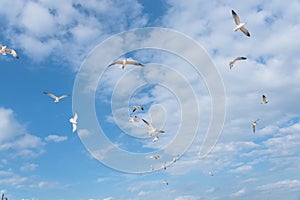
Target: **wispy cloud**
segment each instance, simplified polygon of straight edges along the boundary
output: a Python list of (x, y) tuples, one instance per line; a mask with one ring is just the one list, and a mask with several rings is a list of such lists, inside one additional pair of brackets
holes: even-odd
[(50, 141), (57, 143), (62, 142), (67, 140), (69, 138), (66, 136), (52, 135), (48, 135), (45, 139), (45, 141), (49, 142)]

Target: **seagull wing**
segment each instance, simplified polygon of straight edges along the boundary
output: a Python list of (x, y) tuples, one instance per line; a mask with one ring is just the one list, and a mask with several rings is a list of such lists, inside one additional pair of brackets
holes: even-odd
[(123, 64), (123, 61), (119, 60), (117, 61), (116, 61), (112, 63), (109, 65), (108, 66), (108, 67), (118, 64)]
[(240, 60), (246, 60), (248, 58), (244, 57), (240, 56), (241, 57), (237, 57), (236, 56), (235, 61)]
[(240, 24), (240, 20), (237, 14), (233, 9), (232, 11), (232, 15), (236, 24), (239, 25)]
[(239, 29), (247, 36), (250, 37), (250, 34), (248, 30), (243, 26)]
[(71, 95), (63, 95), (58, 98), (58, 99), (62, 99), (70, 96)]
[(127, 61), (127, 65), (128, 64), (139, 66), (144, 66), (144, 65), (138, 62), (134, 61)]
[(143, 119), (141, 120), (147, 125), (149, 129), (153, 130), (153, 126), (147, 121)]
[(46, 92), (42, 92), (45, 94), (54, 99), (58, 98), (54, 95), (54, 94)]
[(73, 118), (75, 122), (77, 121), (78, 117), (78, 115), (76, 111)]
[(255, 126), (256, 128), (255, 124), (252, 124), (253, 132), (254, 134), (255, 132)]
[(16, 52), (15, 50), (6, 48), (5, 51), (5, 52), (10, 54), (17, 59), (19, 58), (19, 57)]
[(132, 111), (133, 112), (135, 112), (137, 109), (135, 106)]
[(76, 130), (77, 129), (77, 125), (76, 124), (72, 124), (72, 132), (73, 134)]

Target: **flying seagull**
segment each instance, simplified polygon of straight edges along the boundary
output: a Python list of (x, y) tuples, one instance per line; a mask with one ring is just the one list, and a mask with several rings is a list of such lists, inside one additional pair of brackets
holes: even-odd
[(117, 64), (121, 64), (122, 69), (124, 69), (126, 66), (127, 65), (143, 66), (144, 66), (144, 65), (136, 61), (124, 59), (125, 60), (119, 60), (112, 63), (107, 67), (109, 67)]
[(239, 18), (237, 14), (233, 9), (232, 11), (232, 15), (237, 26), (234, 28), (234, 31), (241, 30), (246, 36), (250, 37), (250, 33), (249, 32), (245, 27), (246, 22), (242, 23), (241, 23)]
[(261, 104), (267, 104), (269, 101), (265, 95), (262, 95), (262, 99)]
[(257, 122), (258, 121), (260, 120), (258, 119), (252, 122), (253, 133), (255, 133)]
[(174, 163), (179, 159), (179, 155), (178, 155), (174, 157), (173, 158), (172, 162)]
[(75, 132), (77, 128), (77, 123), (78, 115), (75, 111), (74, 117), (69, 119), (69, 121), (72, 125), (72, 133), (74, 133)]
[(162, 166), (162, 169), (166, 170), (167, 166), (166, 162), (164, 162)]
[(5, 46), (0, 45), (0, 54), (5, 55), (8, 53), (9, 54), (10, 54), (17, 59), (19, 58), (19, 57), (15, 50), (14, 49), (10, 49)]
[(231, 60), (229, 64), (230, 68), (231, 69), (234, 65), (236, 61), (241, 60), (245, 60), (248, 58), (244, 57), (237, 57), (233, 60)]
[(65, 95), (59, 96), (59, 97), (51, 93), (46, 92), (42, 92), (55, 100), (53, 101), (56, 103), (58, 103), (61, 99), (71, 96), (69, 95)]
[(169, 184), (167, 180), (163, 180), (162, 182), (167, 185)]
[(154, 137), (156, 132), (159, 133), (164, 133), (164, 131), (162, 130), (158, 130), (158, 129), (153, 127), (152, 124), (151, 124), (147, 121), (144, 119), (142, 119), (145, 124), (147, 125), (149, 130), (148, 133), (150, 136)]
[(133, 108), (132, 112), (134, 112), (138, 110), (144, 110), (143, 106), (139, 106), (141, 105), (137, 106), (133, 106)]
[(154, 154), (156, 155), (150, 155), (149, 158), (154, 159), (156, 160), (160, 158), (160, 155), (158, 154)]
[(214, 173), (211, 169), (209, 172), (209, 175), (214, 176)]
[(8, 200), (8, 198), (4, 196), (4, 193), (2, 193), (2, 200)]
[(137, 122), (137, 116), (132, 116), (134, 117), (131, 117), (129, 121), (132, 122), (132, 123)]

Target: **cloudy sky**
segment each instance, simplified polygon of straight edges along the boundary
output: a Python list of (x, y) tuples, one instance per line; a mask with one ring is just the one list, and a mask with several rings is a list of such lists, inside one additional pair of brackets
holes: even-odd
[[(298, 99), (300, 71), (300, 41), (298, 37), (300, 30), (300, 0), (291, 0), (288, 4), (278, 0), (266, 2), (260, 0), (231, 2), (220, 0), (213, 1), (191, 0), (187, 3), (173, 0), (92, 0), (88, 1), (78, 0), (26, 0), (14, 2), (6, 0), (0, 2), (0, 44), (16, 50), (20, 58), (16, 59), (10, 55), (0, 56), (0, 190), (10, 199), (44, 200), (63, 199), (68, 200), (163, 199), (188, 200), (217, 199), (300, 199), (300, 104)], [(105, 67), (116, 59), (134, 59), (146, 65), (142, 68), (129, 66), (122, 70), (119, 66)], [(248, 37), (239, 31), (233, 32), (235, 25), (230, 10), (235, 10), (252, 35)], [(140, 118), (148, 120), (156, 127), (165, 131), (155, 143), (147, 134), (147, 127)], [(68, 121), (76, 110), (79, 114), (78, 131), (73, 135), (71, 125)], [(59, 95), (68, 94), (73, 95), (56, 104), (44, 91)], [(233, 68), (229, 70), (229, 61), (238, 56), (246, 56), (247, 60), (237, 62)], [(131, 114), (132, 105), (143, 105), (146, 110)], [(201, 155), (201, 150), (208, 146), (214, 147), (209, 154)], [(268, 104), (260, 104), (262, 93), (270, 100)], [(138, 115), (138, 123), (129, 123), (129, 117)], [(259, 120), (254, 134), (251, 124), (255, 119)], [(148, 157), (154, 154), (160, 154), (161, 158), (154, 160)], [(166, 170), (160, 170), (165, 161), (168, 165)], [(179, 159), (172, 165), (172, 159), (178, 155)], [(145, 27), (156, 27), (165, 29), (150, 29)], [(169, 184), (165, 185), (162, 180), (167, 180)], [(155, 168), (152, 173), (151, 165)]]

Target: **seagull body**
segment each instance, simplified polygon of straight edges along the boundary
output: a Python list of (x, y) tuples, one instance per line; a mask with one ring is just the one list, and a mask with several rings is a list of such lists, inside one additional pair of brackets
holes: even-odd
[(147, 121), (144, 119), (142, 119), (145, 124), (147, 125), (149, 130), (148, 133), (150, 136), (155, 137), (155, 133), (164, 133), (164, 131), (163, 130), (159, 130), (159, 129), (153, 127), (152, 124), (151, 124)]
[(65, 95), (59, 96), (59, 97), (51, 93), (46, 92), (42, 92), (55, 100), (53, 101), (56, 103), (58, 103), (61, 99), (71, 96), (69, 95)]
[(235, 11), (232, 10), (232, 15), (236, 24), (236, 28), (235, 26), (234, 31), (241, 30), (246, 36), (250, 37), (250, 33), (249, 32), (245, 27), (246, 21), (245, 23), (241, 23), (239, 18)]
[(0, 54), (5, 55), (8, 53), (9, 54), (10, 54), (17, 59), (19, 58), (19, 57), (15, 50), (14, 49), (10, 49), (5, 46), (0, 45)]
[(107, 67), (109, 67), (117, 64), (121, 64), (122, 69), (124, 69), (126, 66), (127, 65), (143, 66), (144, 66), (144, 65), (136, 61), (124, 59), (125, 60), (119, 60), (112, 63)]
[(260, 120), (258, 119), (252, 122), (253, 133), (255, 133), (257, 122), (258, 121)]
[(137, 122), (137, 116), (132, 116), (134, 117), (131, 117), (129, 121), (132, 123)]
[(162, 166), (162, 169), (166, 170), (167, 166), (166, 162), (164, 162)]
[(169, 184), (167, 180), (163, 180), (163, 183), (167, 185)]
[(156, 160), (160, 158), (160, 155), (158, 154), (153, 155), (149, 156), (149, 158), (154, 159)]
[(134, 112), (138, 110), (144, 110), (143, 106), (133, 106), (133, 108), (132, 112)]
[(248, 58), (244, 57), (237, 57), (233, 60), (231, 60), (229, 64), (230, 68), (231, 69), (234, 65), (236, 61), (241, 60), (245, 60)]
[(78, 115), (75, 111), (74, 117), (69, 119), (69, 121), (72, 125), (72, 133), (74, 133), (77, 129), (77, 123)]
[(263, 96), (262, 94), (262, 99), (261, 104), (267, 104), (269, 101), (264, 94)]
[(211, 169), (209, 172), (209, 175), (214, 176), (214, 173)]
[(175, 163), (179, 158), (178, 154), (177, 156), (173, 157), (173, 158), (172, 162)]

